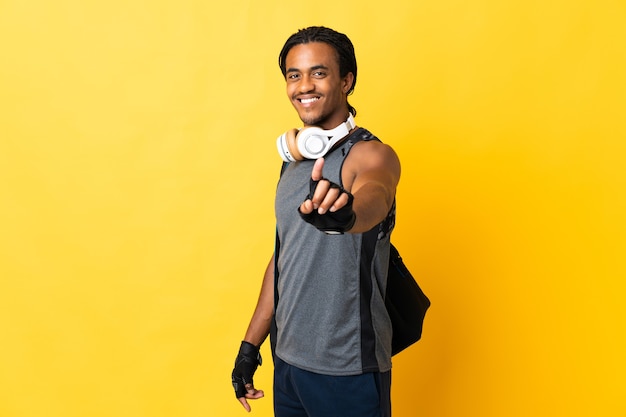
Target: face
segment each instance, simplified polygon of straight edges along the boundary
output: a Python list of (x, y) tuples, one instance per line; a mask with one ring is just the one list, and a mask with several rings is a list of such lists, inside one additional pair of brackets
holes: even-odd
[(318, 126), (324, 129), (332, 129), (345, 121), (348, 115), (347, 94), (353, 82), (353, 75), (349, 72), (343, 79), (340, 75), (338, 59), (335, 49), (328, 44), (321, 42), (312, 42), (292, 47), (286, 57), (286, 82), (287, 94), (305, 126)]

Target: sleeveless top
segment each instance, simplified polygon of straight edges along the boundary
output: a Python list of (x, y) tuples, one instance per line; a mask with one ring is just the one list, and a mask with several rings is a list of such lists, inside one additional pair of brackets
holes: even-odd
[[(391, 369), (391, 345), (392, 327), (384, 302), (389, 256), (390, 235), (395, 223), (395, 201), (385, 220), (367, 232), (359, 234), (328, 235), (301, 219), (297, 209), (309, 192), (309, 183), (314, 159), (288, 163), (278, 183), (275, 202), (275, 211), (277, 222), (276, 285), (275, 292), (277, 299), (275, 310), (276, 340), (274, 354), (287, 363), (308, 371), (328, 375), (356, 375), (368, 372), (385, 372)], [(323, 173), (325, 178), (342, 186), (341, 171), (343, 163), (354, 143), (363, 140), (379, 140), (367, 130), (359, 128), (326, 155)]]

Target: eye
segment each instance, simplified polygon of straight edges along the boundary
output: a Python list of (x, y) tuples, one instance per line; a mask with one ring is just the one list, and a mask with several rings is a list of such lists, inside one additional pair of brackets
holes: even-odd
[(326, 76), (326, 73), (323, 71), (315, 71), (312, 75), (317, 78), (322, 78)]
[(288, 74), (287, 75), (287, 79), (292, 80), (296, 80), (301, 76), (297, 73), (290, 73)]

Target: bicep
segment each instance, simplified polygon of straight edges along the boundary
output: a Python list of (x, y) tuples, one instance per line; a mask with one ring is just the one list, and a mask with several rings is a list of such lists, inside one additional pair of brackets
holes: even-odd
[(398, 157), (394, 150), (389, 146), (378, 142), (361, 142), (365, 146), (355, 147), (354, 152), (356, 151), (354, 159), (350, 161), (349, 169), (353, 172), (353, 178), (350, 187), (350, 191), (354, 194), (358, 193), (362, 188), (378, 187), (382, 189), (388, 197), (386, 200), (391, 204), (400, 178), (401, 170), (400, 162)]
[(357, 219), (352, 231), (358, 233), (369, 230), (384, 219), (392, 208), (400, 175), (400, 163), (395, 153), (389, 146), (378, 143), (379, 146), (361, 147), (351, 160), (348, 166), (353, 174), (349, 191), (354, 195), (353, 207)]

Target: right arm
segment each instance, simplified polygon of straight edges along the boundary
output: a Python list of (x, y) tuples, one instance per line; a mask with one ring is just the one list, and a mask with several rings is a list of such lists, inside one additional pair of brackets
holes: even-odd
[(258, 301), (256, 307), (245, 335), (244, 340), (256, 346), (260, 346), (264, 341), (270, 332), (270, 327), (273, 315), (274, 305), (274, 256), (273, 254), (266, 268)]
[[(274, 306), (274, 256), (273, 254), (265, 271), (258, 301), (244, 338), (244, 342), (254, 345), (257, 349), (252, 349), (258, 353), (258, 349), (268, 336), (273, 316)], [(247, 399), (258, 399), (264, 397), (264, 391), (255, 389), (252, 379), (256, 365), (254, 365), (254, 369), (244, 378), (245, 395), (241, 396), (237, 395), (240, 402), (245, 409), (250, 413), (251, 409)], [(237, 369), (237, 360), (235, 368), (233, 372), (233, 381), (235, 381), (235, 375), (239, 375)], [(242, 342), (242, 350), (245, 343)], [(235, 388), (236, 393), (239, 391)]]

